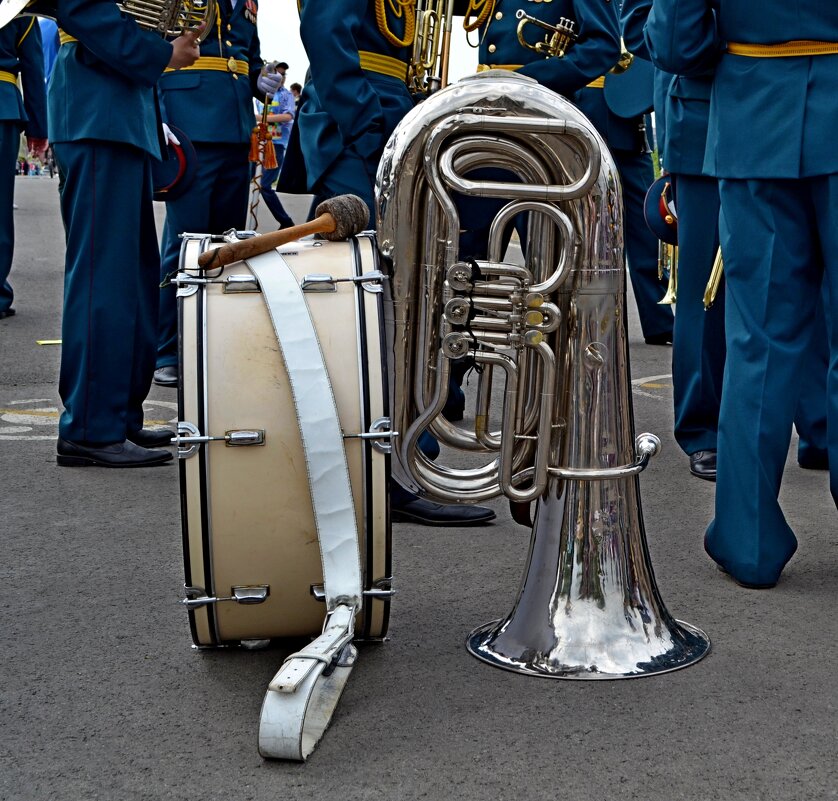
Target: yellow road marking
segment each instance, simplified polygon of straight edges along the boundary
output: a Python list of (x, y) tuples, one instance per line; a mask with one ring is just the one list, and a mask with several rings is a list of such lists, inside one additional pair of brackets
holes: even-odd
[[(42, 410), (31, 410), (18, 408), (10, 409), (8, 408), (4, 409), (0, 408), (0, 415), (29, 416), (56, 418), (61, 414), (56, 410), (52, 411)], [(171, 422), (168, 420), (146, 419), (143, 424), (147, 426), (153, 425), (162, 426)]]

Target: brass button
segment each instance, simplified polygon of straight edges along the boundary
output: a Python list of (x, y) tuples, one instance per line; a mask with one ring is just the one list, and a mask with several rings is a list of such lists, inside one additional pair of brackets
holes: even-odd
[(491, 53), (495, 53), (497, 48), (496, 47), (494, 44), (490, 44), (488, 47), (488, 52)]
[(503, 17), (503, 13), (500, 11), (498, 11), (495, 15), (495, 19), (497, 20), (501, 20)]
[(227, 29), (229, 32), (232, 28), (230, 24), (227, 25)]
[(227, 40), (226, 39), (225, 44), (226, 46), (231, 47), (232, 45), (231, 41)]

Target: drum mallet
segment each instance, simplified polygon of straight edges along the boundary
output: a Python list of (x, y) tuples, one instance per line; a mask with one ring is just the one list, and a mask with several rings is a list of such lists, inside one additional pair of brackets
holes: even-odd
[(312, 234), (320, 234), (323, 238), (333, 241), (343, 240), (355, 235), (368, 228), (369, 210), (365, 202), (358, 196), (349, 194), (337, 196), (324, 201), (315, 208), (316, 217), (311, 221), (263, 235), (240, 240), (202, 253), (198, 259), (198, 265), (202, 270), (218, 269), (232, 263), (262, 254), (282, 245)]

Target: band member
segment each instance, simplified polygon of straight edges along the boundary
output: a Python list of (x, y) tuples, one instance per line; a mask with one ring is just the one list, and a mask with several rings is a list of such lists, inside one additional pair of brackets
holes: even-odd
[(166, 67), (181, 68), (194, 62), (199, 52), (195, 33), (187, 33), (170, 43), (142, 29), (113, 3), (100, 0), (59, 0), (57, 14), (62, 43), (49, 89), (49, 134), (64, 181), (60, 199), (66, 238), (65, 284), (62, 335), (63, 342), (59, 389), (65, 407), (59, 422), (58, 464), (72, 466), (142, 467), (171, 460), (170, 452), (153, 448), (170, 440), (171, 433), (143, 429), (143, 402), (152, 381), (156, 341), (159, 270), (159, 257), (152, 205), (151, 159), (160, 157), (160, 123), (155, 110), (154, 85)]
[[(719, 566), (745, 587), (773, 587), (797, 547), (796, 538), (777, 501), (794, 418), (816, 329), (825, 278), (831, 356), (827, 385), (829, 461), (832, 494), (838, 506), (838, 327), (835, 323), (838, 283), (838, 154), (828, 141), (838, 119), (832, 98), (838, 90), (838, 8), (809, 0), (791, 6), (775, 0), (656, 0), (648, 18), (647, 36), (654, 59), (663, 69), (686, 76), (713, 73), (709, 129), (704, 169), (719, 180), (721, 206), (720, 239), (725, 262), (727, 355), (719, 423), (716, 515), (705, 536), (705, 549)], [(742, 136), (742, 120), (748, 120), (748, 136)], [(770, 99), (783, 96), (782, 110)]]
[[(709, 122), (712, 73), (694, 76), (668, 75), (665, 121), (667, 147), (663, 159), (664, 168), (671, 174), (673, 194), (677, 199), (679, 255), (678, 270), (678, 298), (673, 349), (674, 431), (676, 440), (690, 459), (690, 470), (693, 475), (710, 481), (716, 481), (718, 422), (725, 358), (724, 290), (719, 291), (712, 306), (705, 309), (704, 294), (718, 248), (719, 193), (717, 180), (703, 173), (704, 155)], [(803, 467), (815, 468), (826, 464), (825, 354), (826, 336), (823, 318), (820, 314), (816, 342), (823, 342), (823, 349), (813, 345), (811, 365), (806, 371), (795, 423), (800, 439), (798, 460)], [(623, 39), (632, 51), (646, 58), (650, 57), (643, 32), (653, 0), (623, 0)]]
[[(385, 0), (302, 0), (300, 12), (300, 34), (310, 62), (310, 78), (303, 90), (297, 125), (309, 190), (315, 197), (315, 202), (340, 194), (353, 193), (364, 199), (370, 209), (370, 227), (374, 226), (374, 185), (377, 166), (389, 136), (413, 104), (405, 82), (415, 19), (413, 4), (390, 3)], [(391, 490), (391, 508), (394, 521), (408, 521), (430, 525), (471, 525), (487, 522), (495, 517), (494, 512), (486, 507), (461, 505), (440, 505), (416, 497), (393, 482)], [(438, 449), (438, 445), (428, 436), (423, 449)]]
[[(670, 305), (659, 303), (665, 292), (658, 275), (658, 240), (645, 224), (643, 209), (646, 194), (655, 177), (646, 131), (644, 116), (624, 118), (613, 113), (606, 102), (604, 92), (604, 76), (600, 76), (576, 93), (574, 101), (591, 121), (605, 140), (615, 160), (622, 183), (625, 224), (625, 248), (630, 276), (642, 331), (646, 343), (652, 345), (670, 345), (673, 340), (673, 313)], [(617, 2), (604, 5), (617, 14)]]
[[(40, 33), (35, 17), (23, 17), (14, 19), (0, 30), (0, 320), (14, 315), (12, 287), (7, 280), (12, 266), (14, 246), (14, 227), (13, 206), (15, 171), (14, 167), (20, 145), (20, 132), (24, 131), (30, 152), (37, 158), (43, 159), (47, 144), (46, 96), (44, 86), (44, 65)], [(23, 99), (17, 84), (19, 78), (24, 91)]]
[(166, 216), (161, 245), (161, 278), (159, 335), (154, 382), (164, 386), (177, 386), (178, 374), (176, 287), (167, 279), (176, 274), (180, 251), (180, 234), (188, 230), (220, 234), (232, 228), (243, 229), (246, 223), (250, 172), (249, 151), (251, 134), (254, 125), (253, 98), (263, 100), (281, 85), (281, 74), (263, 75), (257, 26), (257, 0), (219, 0), (215, 20), (202, 45), (202, 57), (186, 70), (165, 70), (158, 84), (164, 121), (172, 127), (184, 132), (194, 146), (197, 154), (197, 169), (194, 179), (186, 191), (166, 203)]

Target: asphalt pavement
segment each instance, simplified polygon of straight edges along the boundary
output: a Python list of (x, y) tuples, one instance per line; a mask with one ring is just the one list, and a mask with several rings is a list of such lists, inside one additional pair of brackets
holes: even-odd
[[(705, 629), (714, 644), (707, 659), (676, 673), (628, 681), (572, 682), (524, 677), (485, 666), (466, 653), (463, 640), (475, 626), (505, 615), (513, 603), (527, 554), (528, 531), (512, 522), (505, 501), (490, 502), (499, 516), (494, 524), (470, 531), (394, 525), (395, 596), (388, 642), (363, 646), (333, 724), (306, 765), (263, 761), (256, 751), (259, 710), (267, 684), (289, 649), (281, 643), (261, 651), (192, 649), (182, 597), (183, 569), (176, 466), (131, 471), (58, 468), (54, 460), (59, 402), (57, 383), (61, 331), (63, 234), (58, 211), (57, 180), (17, 178), (17, 246), (13, 273), (17, 316), (0, 322), (0, 600), (0, 799), (11, 801), (259, 800), (360, 799), (571, 799), (575, 801), (776, 800), (837, 798), (836, 669), (838, 662), (838, 521), (825, 474), (797, 468), (791, 451), (782, 492), (783, 507), (801, 545), (775, 590), (742, 590), (719, 573), (702, 551), (702, 534), (712, 514), (713, 485), (693, 478), (672, 436), (671, 349), (644, 345), (631, 303), (630, 338), (636, 429), (660, 435), (664, 448), (641, 477), (643, 516), (660, 593), (673, 615)], [(147, 405), (148, 420), (176, 421), (176, 393), (153, 386)], [(306, 199), (288, 198), (288, 209), (299, 222), (305, 217)]]

